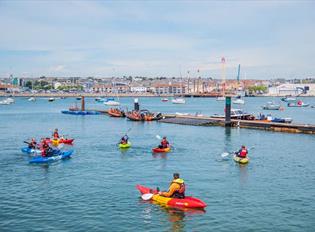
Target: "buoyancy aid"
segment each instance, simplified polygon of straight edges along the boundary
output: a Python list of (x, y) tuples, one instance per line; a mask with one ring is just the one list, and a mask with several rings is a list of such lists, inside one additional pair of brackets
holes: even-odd
[(178, 178), (178, 179), (173, 180), (171, 184), (175, 183), (179, 185), (179, 189), (174, 192), (171, 197), (175, 198), (179, 198), (181, 199), (185, 198), (185, 193), (186, 187), (183, 179)]
[(163, 148), (167, 148), (169, 143), (166, 139), (163, 139), (161, 142), (161, 144)]
[(242, 148), (239, 154), (239, 157), (244, 158), (246, 158), (248, 153), (247, 149), (246, 148)]

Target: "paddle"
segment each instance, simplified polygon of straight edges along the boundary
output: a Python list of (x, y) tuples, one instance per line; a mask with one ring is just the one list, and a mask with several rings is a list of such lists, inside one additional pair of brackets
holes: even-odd
[(142, 199), (146, 201), (151, 200), (151, 198), (155, 195), (151, 193), (145, 193), (147, 194), (143, 194), (141, 197)]
[[(234, 152), (223, 152), (221, 155), (222, 158), (224, 158), (228, 156), (236, 153), (236, 151), (232, 151)], [(248, 151), (249, 151), (255, 148), (255, 146), (253, 146), (249, 148)]]

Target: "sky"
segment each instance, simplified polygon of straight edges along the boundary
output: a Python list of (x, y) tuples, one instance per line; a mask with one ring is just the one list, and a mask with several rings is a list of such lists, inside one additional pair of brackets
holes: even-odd
[(17, 1), (0, 1), (0, 77), (7, 77), (11, 74), (21, 77), (54, 76), (58, 77), (69, 76), (92, 76), (96, 77), (127, 76), (145, 76), (152, 77), (161, 76), (206, 77), (221, 78), (222, 70), (221, 57), (225, 57), (226, 78), (236, 78), (238, 64), (241, 64), (241, 79), (300, 78), (315, 77), (315, 1), (168, 1), (164, 0), (154, 1)]

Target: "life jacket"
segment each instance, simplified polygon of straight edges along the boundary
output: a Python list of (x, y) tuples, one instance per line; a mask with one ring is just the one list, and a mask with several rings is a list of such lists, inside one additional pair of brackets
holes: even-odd
[(180, 187), (179, 189), (175, 191), (171, 197), (175, 198), (179, 198), (181, 199), (185, 198), (185, 191), (186, 189), (185, 184), (183, 179), (181, 179), (179, 178), (174, 180), (173, 179), (172, 184), (175, 183), (179, 185)]
[(59, 136), (58, 132), (54, 132), (53, 135), (54, 138), (59, 138)]
[(245, 148), (241, 149), (241, 150), (239, 154), (239, 157), (243, 158), (247, 158), (246, 157), (248, 153), (247, 149)]
[(164, 139), (161, 141), (161, 146), (162, 144), (163, 148), (167, 148), (169, 143), (166, 139)]

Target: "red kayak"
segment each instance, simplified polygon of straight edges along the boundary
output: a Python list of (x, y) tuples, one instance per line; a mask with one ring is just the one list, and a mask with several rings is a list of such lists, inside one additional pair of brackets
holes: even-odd
[(161, 148), (157, 147), (155, 148), (153, 148), (152, 151), (154, 153), (165, 153), (170, 151), (170, 147), (165, 148)]
[(169, 206), (179, 208), (193, 208), (202, 209), (206, 207), (208, 205), (202, 201), (200, 199), (189, 196), (187, 196), (183, 199), (173, 198), (164, 197), (157, 194), (157, 190), (154, 190), (147, 187), (141, 185), (137, 185), (136, 187), (140, 192), (142, 195), (148, 193), (152, 193), (156, 195), (153, 195), (152, 200), (158, 203)]
[[(61, 143), (71, 145), (73, 144), (74, 139), (67, 139), (61, 138), (60, 140), (59, 138), (59, 143)], [(46, 141), (47, 143), (51, 143), (51, 139), (49, 138), (47, 138)]]

